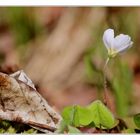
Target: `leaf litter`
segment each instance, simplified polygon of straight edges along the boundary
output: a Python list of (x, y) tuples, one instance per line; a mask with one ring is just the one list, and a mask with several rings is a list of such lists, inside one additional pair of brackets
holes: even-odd
[(37, 91), (33, 83), (27, 75), (21, 70), (9, 75), (2, 73), (0, 73), (0, 119), (5, 120), (11, 121), (18, 122), (29, 125), (34, 128), (42, 132), (49, 133), (55, 132), (60, 123), (61, 119), (61, 117), (47, 102)]

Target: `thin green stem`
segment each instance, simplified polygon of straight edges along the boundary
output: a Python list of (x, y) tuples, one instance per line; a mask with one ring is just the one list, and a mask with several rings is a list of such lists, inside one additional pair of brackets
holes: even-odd
[(105, 105), (107, 105), (111, 110), (111, 107), (108, 94), (107, 86), (106, 73), (107, 66), (110, 59), (109, 56), (106, 60), (103, 71), (104, 77), (104, 101)]

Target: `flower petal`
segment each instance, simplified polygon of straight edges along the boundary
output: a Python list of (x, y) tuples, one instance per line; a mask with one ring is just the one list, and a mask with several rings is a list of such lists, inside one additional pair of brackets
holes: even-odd
[(107, 49), (111, 48), (113, 44), (114, 38), (114, 30), (112, 29), (108, 29), (104, 32), (103, 37), (103, 41)]
[(131, 40), (130, 44), (125, 46), (119, 50), (119, 53), (123, 53), (124, 52), (128, 49), (132, 47), (133, 43)]
[(119, 51), (119, 53), (124, 51), (132, 46), (133, 42), (131, 41), (131, 37), (127, 35), (121, 34), (117, 36), (116, 36), (113, 43), (113, 46), (112, 46), (115, 51), (116, 49), (117, 54)]

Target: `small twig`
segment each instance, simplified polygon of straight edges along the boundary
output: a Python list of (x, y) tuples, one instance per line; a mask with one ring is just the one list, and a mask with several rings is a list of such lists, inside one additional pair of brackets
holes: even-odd
[(28, 125), (30, 125), (44, 129), (46, 129), (52, 132), (56, 131), (56, 128), (50, 126), (46, 124), (42, 124), (31, 121), (26, 122), (28, 123), (24, 122), (24, 123)]

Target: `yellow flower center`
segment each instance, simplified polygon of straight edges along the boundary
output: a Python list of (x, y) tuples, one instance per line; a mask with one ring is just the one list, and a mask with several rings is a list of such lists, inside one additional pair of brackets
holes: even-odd
[(108, 56), (111, 57), (115, 57), (117, 55), (117, 51), (115, 49), (109, 48), (108, 51)]

